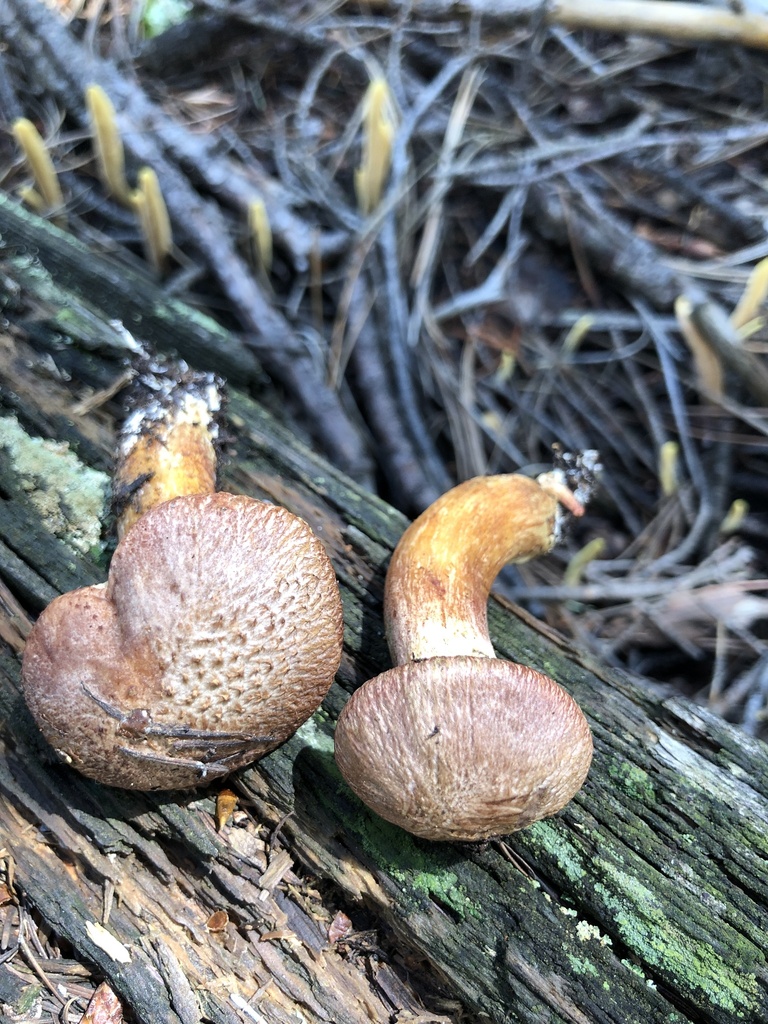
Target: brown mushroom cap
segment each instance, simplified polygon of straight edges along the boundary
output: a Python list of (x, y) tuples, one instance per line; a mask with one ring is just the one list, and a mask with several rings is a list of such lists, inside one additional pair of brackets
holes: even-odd
[(305, 522), (284, 509), (243, 496), (218, 493), (175, 498), (145, 513), (116, 547), (107, 584), (77, 590), (59, 597), (42, 613), (28, 640), (21, 669), (26, 700), (42, 732), (55, 749), (84, 774), (110, 785), (143, 789), (192, 787), (256, 759), (283, 742), (322, 703), (340, 662), (342, 641), (342, 608), (333, 568), (321, 543)]
[(354, 792), (380, 816), (418, 836), (433, 840), (480, 840), (520, 829), (561, 809), (583, 785), (592, 759), (592, 742), (589, 727), (578, 705), (557, 683), (537, 671), (511, 663), (480, 657), (438, 657), (390, 669), (358, 689), (344, 708), (337, 725), (335, 740), (337, 766)]

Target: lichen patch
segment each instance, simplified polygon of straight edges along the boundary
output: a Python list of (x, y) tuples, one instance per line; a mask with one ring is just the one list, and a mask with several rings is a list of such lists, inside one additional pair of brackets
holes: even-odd
[(6, 450), (11, 460), (20, 488), (38, 512), (43, 523), (50, 532), (85, 554), (101, 543), (102, 519), (109, 489), (109, 476), (83, 464), (66, 443), (28, 436), (15, 416), (0, 417), (0, 446)]

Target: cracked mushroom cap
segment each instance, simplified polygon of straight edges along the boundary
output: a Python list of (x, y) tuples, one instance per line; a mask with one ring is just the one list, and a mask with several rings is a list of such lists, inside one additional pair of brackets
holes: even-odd
[(380, 816), (418, 836), (433, 840), (481, 840), (511, 832), (559, 811), (583, 785), (592, 759), (592, 741), (588, 723), (575, 701), (552, 679), (530, 668), (485, 657), (437, 657), (392, 668), (358, 688), (343, 710), (335, 734), (336, 761), (342, 774), (355, 793)]
[(26, 700), (44, 736), (61, 755), (84, 774), (106, 784), (139, 789), (185, 788), (207, 782), (264, 755), (289, 737), (320, 705), (340, 664), (342, 641), (342, 605), (332, 565), (323, 547), (306, 523), (286, 510), (245, 496), (220, 493), (175, 498), (143, 514), (116, 549), (106, 584), (80, 589), (56, 598), (42, 614), (28, 638), (21, 674)]

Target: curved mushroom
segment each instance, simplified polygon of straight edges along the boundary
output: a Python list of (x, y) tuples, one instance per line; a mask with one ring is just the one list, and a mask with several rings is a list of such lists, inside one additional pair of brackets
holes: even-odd
[(406, 530), (393, 555), (385, 585), (385, 625), (394, 667), (369, 681), (353, 694), (339, 718), (335, 736), (336, 760), (342, 774), (354, 792), (380, 816), (418, 836), (435, 840), (480, 840), (514, 831), (561, 809), (582, 786), (590, 766), (593, 745), (588, 724), (577, 704), (555, 681), (533, 669), (496, 659), (488, 632), (487, 601), (493, 580), (504, 565), (547, 553), (556, 542), (562, 517), (561, 499), (575, 512), (583, 511), (560, 475), (548, 473), (537, 481), (518, 475), (474, 478), (444, 494)]
[(45, 737), (63, 758), (86, 775), (109, 785), (141, 789), (187, 788), (210, 781), (265, 755), (289, 736), (321, 705), (340, 663), (343, 631), (341, 598), (332, 565), (321, 542), (304, 521), (283, 508), (241, 495), (214, 492), (216, 468), (215, 438), (220, 383), (210, 375), (154, 365), (144, 376), (145, 395), (125, 422), (119, 447), (115, 491), (120, 541), (113, 556), (107, 583), (63, 594), (45, 609), (30, 633), (22, 659), (24, 697)]
[(342, 641), (341, 603), (333, 569), (322, 544), (303, 521), (282, 508), (244, 496), (218, 494), (177, 497), (146, 512), (117, 546), (106, 584), (75, 590), (54, 600), (41, 615), (31, 633), (23, 656), (23, 684), (26, 701), (47, 740), (65, 759), (84, 774), (106, 784), (141, 789), (193, 787), (259, 758), (284, 741), (321, 703), (339, 666)]

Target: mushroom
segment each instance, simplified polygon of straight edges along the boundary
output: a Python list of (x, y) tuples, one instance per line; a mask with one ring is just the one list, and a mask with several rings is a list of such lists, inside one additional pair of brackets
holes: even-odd
[[(406, 530), (392, 557), (385, 584), (384, 615), (390, 653), (396, 666), (365, 683), (350, 699), (339, 717), (335, 739), (336, 762), (353, 792), (382, 817), (416, 835), (433, 840), (480, 840), (514, 831), (560, 810), (583, 785), (592, 759), (590, 728), (577, 704), (556, 682), (534, 669), (496, 659), (487, 625), (487, 601), (492, 583), (503, 566), (549, 552), (558, 539), (564, 515), (561, 502), (578, 515), (583, 509), (578, 496), (567, 486), (565, 474), (556, 471), (534, 480), (517, 474), (474, 478), (445, 493)], [(594, 467), (596, 453), (584, 453), (587, 468)]]
[[(119, 488), (129, 491), (130, 514), (111, 562), (108, 582), (61, 595), (44, 610), (30, 634), (23, 657), (22, 676), (25, 699), (45, 737), (66, 761), (88, 776), (106, 784), (137, 789), (185, 788), (208, 782), (261, 757), (288, 738), (320, 705), (339, 667), (342, 642), (342, 608), (334, 570), (321, 542), (304, 521), (281, 507), (244, 496), (212, 491), (213, 476), (186, 466), (186, 459), (206, 461), (204, 435), (211, 433), (201, 406), (190, 420), (188, 398), (171, 389), (162, 414), (150, 416), (151, 428), (129, 423), (136, 445), (123, 441), (118, 468)], [(201, 489), (151, 505), (155, 494), (168, 495), (162, 479), (170, 466), (146, 459), (147, 449), (157, 445), (162, 458), (183, 451), (169, 463), (183, 490)], [(138, 446), (141, 471), (132, 487), (126, 476)], [(172, 435), (180, 409), (185, 441), (177, 451)], [(190, 392), (210, 407), (214, 398), (193, 385)]]

